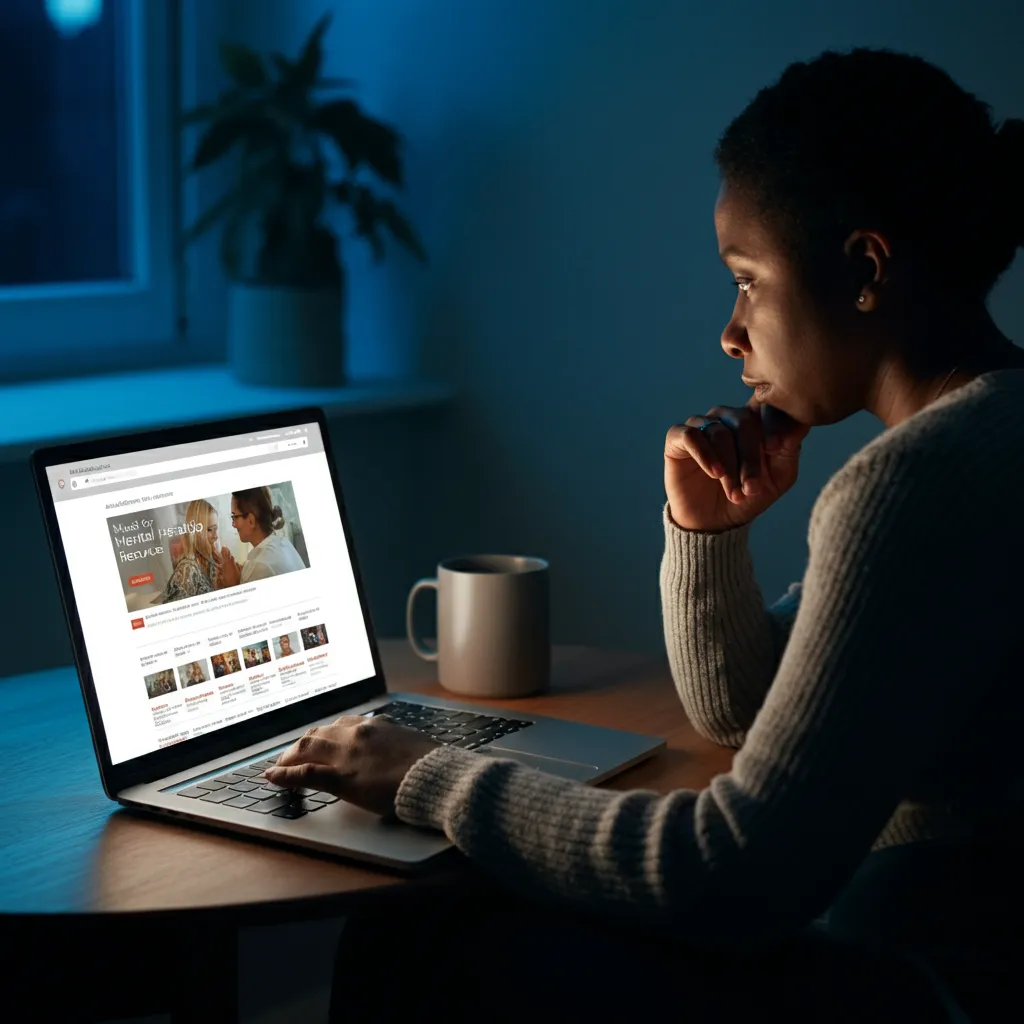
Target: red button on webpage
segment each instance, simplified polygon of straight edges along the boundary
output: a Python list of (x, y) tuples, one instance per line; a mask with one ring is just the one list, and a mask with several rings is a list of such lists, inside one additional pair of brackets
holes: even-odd
[(131, 620), (132, 629), (135, 630), (144, 627), (144, 618), (138, 618)]
[(138, 587), (153, 582), (154, 578), (153, 573), (146, 573), (131, 577), (129, 580), (129, 587)]

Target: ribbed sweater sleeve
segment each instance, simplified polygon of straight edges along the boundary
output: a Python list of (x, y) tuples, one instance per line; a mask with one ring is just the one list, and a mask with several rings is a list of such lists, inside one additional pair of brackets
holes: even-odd
[(729, 773), (716, 776), (702, 792), (613, 792), (559, 779), (507, 760), (444, 746), (413, 765), (399, 789), (395, 807), (402, 821), (443, 830), (467, 856), (505, 882), (535, 896), (641, 920), (702, 942), (771, 939), (804, 927), (820, 915), (859, 865), (908, 789), (950, 744), (961, 722), (964, 678), (977, 662), (976, 636), (963, 627), (965, 610), (958, 601), (921, 601), (921, 594), (970, 593), (976, 576), (971, 559), (937, 558), (937, 552), (957, 549), (966, 498), (977, 486), (961, 469), (970, 463), (937, 449), (894, 453), (883, 447), (853, 459), (826, 485), (811, 514), (809, 558), (799, 610), (772, 684)]
[(798, 608), (801, 583), (796, 583), (771, 607), (766, 609), (755, 576), (748, 546), (750, 524), (718, 533), (691, 531), (679, 527), (672, 519), (666, 503), (663, 512), (665, 546), (660, 575), (664, 635), (672, 676), (689, 719), (702, 736), (726, 746), (740, 748), (772, 682)]

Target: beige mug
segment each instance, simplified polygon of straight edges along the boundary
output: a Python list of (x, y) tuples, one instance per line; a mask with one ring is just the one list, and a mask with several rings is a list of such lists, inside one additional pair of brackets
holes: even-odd
[[(437, 578), (418, 580), (409, 593), (406, 611), (407, 636), (414, 652), (426, 661), (437, 662), (439, 683), (446, 689), (457, 694), (486, 698), (522, 697), (538, 693), (549, 686), (551, 661), (549, 567), (544, 559), (523, 556), (481, 555), (449, 559), (439, 563)], [(429, 588), (437, 591), (437, 650), (425, 647), (415, 636), (413, 617), (416, 596)]]

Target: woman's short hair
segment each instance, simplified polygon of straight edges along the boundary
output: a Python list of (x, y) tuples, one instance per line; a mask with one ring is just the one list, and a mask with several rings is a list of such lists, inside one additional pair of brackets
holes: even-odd
[(970, 303), (984, 302), (1024, 241), (1024, 120), (1008, 119), (996, 130), (989, 105), (957, 85), (945, 71), (919, 57), (886, 49), (857, 48), (844, 52), (826, 50), (814, 60), (789, 64), (777, 82), (761, 90), (722, 135), (713, 154), (723, 179), (751, 199), (809, 286), (820, 294), (844, 282), (853, 288), (861, 283), (838, 278), (844, 240), (857, 228), (887, 232), (896, 252), (905, 254), (929, 283)]
[(262, 533), (269, 534), (284, 527), (285, 521), (280, 507), (274, 504), (269, 486), (234, 491), (232, 497), (242, 515), (252, 514)]

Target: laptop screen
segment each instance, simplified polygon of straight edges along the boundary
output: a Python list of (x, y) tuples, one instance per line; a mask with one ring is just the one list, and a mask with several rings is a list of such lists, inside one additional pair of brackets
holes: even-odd
[(373, 658), (319, 424), (299, 423), (294, 426), (113, 456), (92, 462), (46, 467), (112, 763), (116, 764), (374, 676)]

